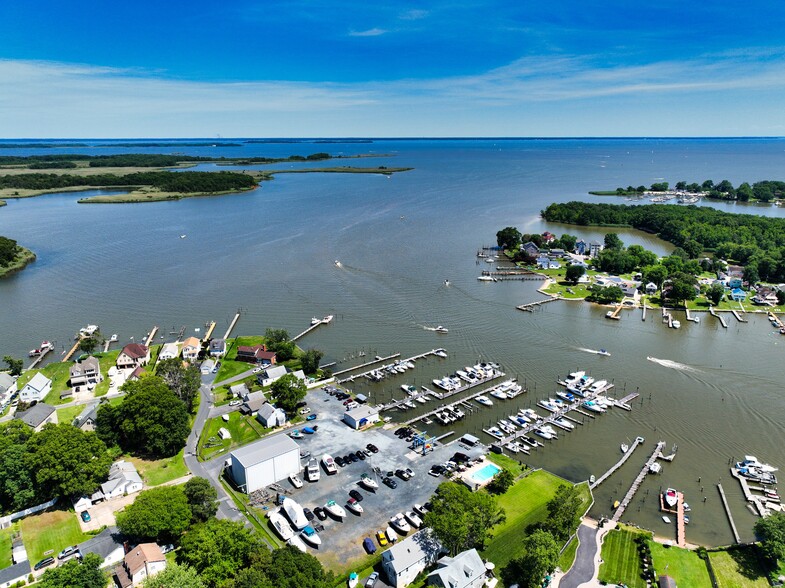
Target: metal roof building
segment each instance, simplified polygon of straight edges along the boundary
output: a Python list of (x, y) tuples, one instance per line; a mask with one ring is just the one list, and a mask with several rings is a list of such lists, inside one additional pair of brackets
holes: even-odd
[(268, 437), (231, 452), (231, 475), (237, 485), (242, 491), (249, 493), (285, 479), (290, 475), (298, 473), (300, 469), (299, 447), (295, 441), (285, 434), (280, 434)]

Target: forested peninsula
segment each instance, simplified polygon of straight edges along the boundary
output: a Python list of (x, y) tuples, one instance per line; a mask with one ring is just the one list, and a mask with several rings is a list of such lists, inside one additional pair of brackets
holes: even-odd
[(553, 203), (540, 213), (545, 220), (585, 226), (626, 226), (652, 233), (686, 251), (690, 257), (696, 257), (704, 251), (711, 252), (717, 257), (747, 266), (753, 266), (762, 280), (774, 282), (785, 282), (785, 218), (729, 213), (706, 207), (667, 205), (620, 205), (589, 203), (574, 201), (565, 203)]
[(0, 279), (22, 269), (36, 259), (36, 255), (31, 251), (19, 245), (15, 240), (0, 235)]

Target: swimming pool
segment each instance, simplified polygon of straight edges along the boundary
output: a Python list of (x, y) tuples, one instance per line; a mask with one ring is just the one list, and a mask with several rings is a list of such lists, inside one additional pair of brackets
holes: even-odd
[(472, 480), (479, 484), (485, 484), (502, 469), (492, 463), (485, 466), (471, 475)]

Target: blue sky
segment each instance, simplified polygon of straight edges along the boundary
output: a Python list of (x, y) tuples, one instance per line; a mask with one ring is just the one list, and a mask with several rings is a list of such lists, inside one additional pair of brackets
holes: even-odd
[(785, 17), (785, 4), (753, 0), (743, 3), (719, 0), (712, 3), (569, 0), (544, 2), (463, 0), (423, 2), (191, 0), (112, 2), (104, 1), (27, 0), (0, 3), (0, 133), (2, 137), (461, 136), (684, 136), (785, 135)]

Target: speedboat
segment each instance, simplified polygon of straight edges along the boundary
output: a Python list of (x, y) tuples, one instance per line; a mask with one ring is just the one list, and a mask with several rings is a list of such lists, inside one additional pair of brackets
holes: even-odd
[(447, 333), (448, 333), (448, 329), (440, 325), (434, 329), (435, 332), (444, 334)]
[(504, 435), (501, 430), (496, 427), (490, 427), (487, 431), (489, 434), (499, 439), (503, 439)]
[(606, 356), (610, 356), (611, 354), (611, 353), (604, 349), (600, 349), (597, 353), (597, 355)]
[(402, 513), (398, 513), (390, 519), (390, 524), (398, 531), (403, 534), (406, 534), (412, 529)]
[(294, 500), (288, 497), (284, 497), (282, 504), (283, 511), (296, 529), (301, 530), (308, 525), (308, 521), (304, 513), (302, 506)]
[(413, 511), (422, 517), (427, 512), (425, 508), (419, 504), (414, 504), (413, 509)]
[(299, 535), (293, 535), (288, 541), (289, 545), (298, 549), (304, 553), (307, 551), (307, 547)]
[(310, 322), (311, 326), (313, 326), (321, 323), (321, 321), (319, 318), (315, 317), (313, 317)]
[(289, 433), (289, 436), (294, 439), (299, 439), (303, 438), (303, 435), (301, 431), (297, 429), (295, 429)]
[(268, 513), (268, 518), (276, 533), (280, 536), (282, 540), (287, 541), (294, 536), (294, 532), (287, 521), (285, 519), (277, 510)]
[(303, 487), (303, 483), (301, 479), (295, 474), (293, 474), (289, 476), (289, 480), (293, 486), (297, 489), (301, 488)]
[(664, 500), (666, 504), (671, 508), (675, 508), (677, 506), (678, 498), (678, 494), (676, 490), (672, 488), (667, 488), (663, 495)]
[(115, 333), (116, 334), (112, 334), (112, 335), (110, 338), (110, 342), (116, 342), (118, 339), (118, 335)]
[(603, 390), (607, 385), (608, 384), (606, 380), (599, 380), (595, 382), (589, 387), (589, 391), (598, 393), (603, 391)]
[(317, 546), (321, 545), (322, 542), (321, 539), (312, 526), (308, 525), (301, 531), (301, 536), (304, 540), (312, 545)]
[(416, 514), (412, 511), (405, 511), (405, 517), (412, 527), (416, 528), (420, 528), (423, 523), (422, 519)]
[(392, 543), (396, 541), (397, 541), (398, 536), (394, 529), (393, 530), (392, 526), (388, 526), (385, 531), (385, 534), (387, 538), (388, 542)]
[(364, 509), (356, 499), (350, 498), (347, 502), (347, 509), (352, 511), (359, 515), (363, 513)]
[(338, 468), (332, 456), (327, 454), (322, 455), (322, 463), (324, 467), (327, 474), (330, 475), (337, 473)]
[(629, 449), (629, 445), (625, 443), (622, 443), (620, 446), (621, 452), (626, 454)]
[(742, 463), (742, 467), (754, 467), (759, 469), (762, 471), (771, 473), (776, 471), (779, 469), (773, 466), (760, 462), (755, 456), (747, 455), (746, 454), (745, 459)]
[(662, 517), (663, 522), (664, 522), (668, 524), (672, 523), (671, 522), (671, 520), (668, 516), (664, 515)]
[(554, 439), (556, 437), (551, 432), (546, 430), (542, 428), (537, 428), (534, 432), (541, 437), (548, 440)]
[(306, 476), (309, 482), (317, 482), (320, 478), (320, 472), (319, 468), (318, 463), (315, 459), (311, 459), (307, 467), (306, 472)]
[(481, 404), (487, 406), (491, 406), (493, 405), (493, 401), (492, 401), (485, 396), (479, 396), (475, 398), (476, 401)]
[(559, 425), (568, 429), (574, 429), (575, 425), (563, 417), (559, 417), (555, 419), (554, 418), (553, 422), (558, 425)]
[(478, 281), (487, 282), (492, 282), (496, 280), (493, 277), (489, 276), (478, 276), (477, 279)]
[(367, 475), (368, 474), (363, 473), (360, 478), (360, 483), (367, 488), (374, 491), (379, 488), (378, 484), (374, 479)]
[(447, 358), (447, 354), (446, 351), (442, 349), (439, 349), (433, 352), (437, 356), (441, 358)]
[(582, 403), (582, 406), (591, 411), (599, 413), (604, 413), (605, 409), (600, 406), (592, 400), (589, 400)]
[(359, 581), (359, 577), (357, 573), (352, 571), (348, 579), (348, 588), (354, 588), (358, 585)]
[(679, 320), (673, 320), (671, 324), (674, 329), (679, 329), (681, 326), (681, 324)]
[(345, 518), (346, 514), (345, 510), (333, 500), (329, 500), (324, 507), (326, 511), (335, 516), (342, 519)]
[(500, 390), (494, 390), (489, 393), (493, 396), (500, 399), (508, 399), (507, 395), (504, 391)]
[(333, 320), (334, 316), (335, 315), (328, 315), (324, 317), (321, 322), (324, 324), (328, 324)]
[(557, 391), (556, 394), (558, 397), (568, 402), (572, 402), (576, 399), (575, 398), (570, 392)]

